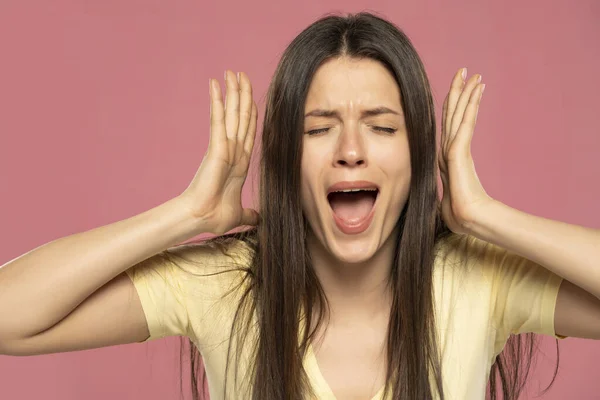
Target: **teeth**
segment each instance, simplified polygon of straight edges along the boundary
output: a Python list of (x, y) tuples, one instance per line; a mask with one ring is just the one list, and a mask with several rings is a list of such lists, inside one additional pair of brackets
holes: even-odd
[(348, 189), (344, 190), (339, 190), (335, 192), (350, 192), (367, 191), (377, 191), (377, 189)]

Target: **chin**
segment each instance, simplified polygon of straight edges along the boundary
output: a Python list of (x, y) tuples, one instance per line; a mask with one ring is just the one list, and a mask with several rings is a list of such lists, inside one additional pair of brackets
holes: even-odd
[(327, 246), (329, 251), (333, 257), (341, 262), (349, 264), (356, 264), (363, 263), (369, 260), (374, 256), (378, 249), (378, 240), (373, 237), (363, 237), (352, 240), (336, 240), (332, 237)]

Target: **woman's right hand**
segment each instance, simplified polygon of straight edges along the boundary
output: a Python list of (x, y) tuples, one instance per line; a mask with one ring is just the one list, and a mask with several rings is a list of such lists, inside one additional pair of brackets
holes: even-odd
[(189, 208), (193, 218), (197, 220), (202, 231), (219, 235), (242, 225), (258, 225), (259, 215), (255, 210), (241, 207), (241, 191), (246, 178), (257, 128), (257, 108), (252, 96), (252, 86), (246, 74), (239, 72), (239, 83), (233, 71), (225, 70), (226, 86), (226, 103), (224, 107), (220, 86), (216, 79), (210, 79), (210, 115), (211, 131), (208, 149), (200, 166), (188, 188), (179, 196)]

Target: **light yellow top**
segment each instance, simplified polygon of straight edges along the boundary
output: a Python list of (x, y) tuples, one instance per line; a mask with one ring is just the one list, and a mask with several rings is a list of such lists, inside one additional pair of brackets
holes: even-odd
[[(554, 333), (554, 311), (557, 294), (562, 278), (539, 265), (514, 253), (471, 236), (451, 234), (450, 238), (438, 243), (434, 269), (434, 299), (438, 340), (442, 358), (442, 376), (447, 400), (483, 399), (491, 365), (504, 346), (510, 334), (533, 332), (562, 338)], [(225, 365), (231, 325), (241, 290), (234, 291), (222, 298), (241, 278), (241, 272), (217, 273), (234, 260), (243, 264), (249, 261), (248, 246), (240, 241), (231, 247), (230, 258), (222, 254), (219, 249), (200, 244), (182, 245), (169, 249), (169, 253), (177, 255), (177, 266), (165, 259), (162, 252), (127, 271), (137, 289), (147, 320), (150, 336), (146, 341), (171, 336), (188, 336), (201, 352), (205, 365), (211, 400), (223, 399), (223, 386), (225, 375)], [(314, 353), (309, 347), (303, 364), (318, 399), (336, 400), (319, 369)], [(244, 399), (250, 397), (248, 387), (232, 387), (235, 367), (232, 362), (229, 371), (227, 399)], [(241, 377), (246, 370), (251, 356), (245, 351), (238, 366), (239, 381), (246, 382)], [(379, 400), (382, 396), (382, 388), (371, 400)]]

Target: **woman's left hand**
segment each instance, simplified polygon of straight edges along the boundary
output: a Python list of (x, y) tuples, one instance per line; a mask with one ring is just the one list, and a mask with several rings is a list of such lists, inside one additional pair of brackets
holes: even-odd
[(474, 223), (477, 213), (492, 201), (483, 188), (476, 174), (471, 153), (471, 142), (476, 122), (480, 102), (485, 84), (481, 84), (481, 75), (476, 74), (465, 82), (466, 67), (457, 72), (452, 82), (450, 90), (444, 102), (443, 108), (441, 141), (438, 161), (443, 187), (443, 196), (441, 206), (442, 216), (447, 225), (453, 232), (461, 234), (469, 233), (469, 226)]

